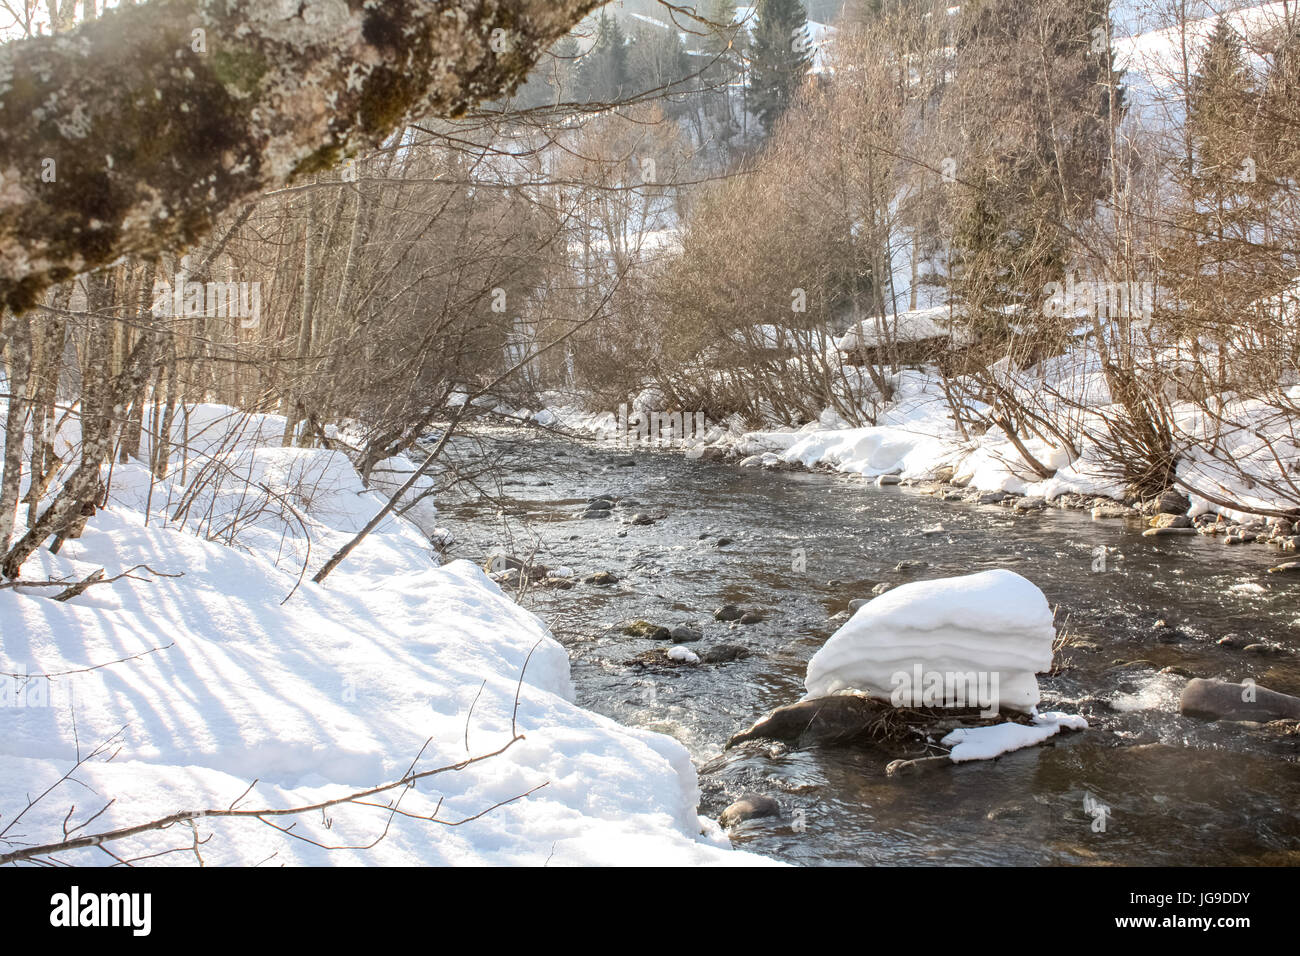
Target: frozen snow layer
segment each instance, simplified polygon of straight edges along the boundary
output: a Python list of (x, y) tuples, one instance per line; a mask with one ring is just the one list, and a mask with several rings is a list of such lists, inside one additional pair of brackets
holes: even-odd
[(1035, 715), (1033, 726), (1007, 722), (993, 726), (973, 728), (957, 728), (940, 740), (943, 745), (952, 747), (950, 759), (955, 762), (991, 759), (1008, 752), (1039, 744), (1063, 729), (1084, 730), (1089, 726), (1083, 717), (1056, 712), (1046, 712)]
[[(862, 606), (809, 661), (805, 684), (808, 697), (819, 697), (850, 689), (889, 700), (901, 689), (922, 694), (913, 675), (919, 670), (921, 684), (929, 684), (936, 674), (941, 686), (958, 689), (961, 697), (945, 692), (939, 699), (950, 704), (961, 698), (970, 706), (986, 706), (975, 690), (992, 689), (998, 706), (1028, 712), (1039, 703), (1039, 691), (1035, 674), (1050, 669), (1054, 636), (1053, 615), (1042, 592), (1031, 582), (1010, 570), (998, 569), (965, 576), (909, 583), (893, 589)], [(901, 702), (906, 705), (932, 703), (908, 697)]]

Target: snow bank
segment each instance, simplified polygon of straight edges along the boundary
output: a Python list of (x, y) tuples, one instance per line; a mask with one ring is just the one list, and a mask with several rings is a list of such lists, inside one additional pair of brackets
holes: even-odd
[[(137, 824), (178, 810), (227, 807), (256, 781), (241, 807), (298, 807), (398, 779), (408, 772), (456, 764), (507, 745), (514, 726), (524, 736), (499, 755), (378, 798), (401, 797), (402, 812), (453, 821), (490, 811), (458, 828), (399, 815), (374, 849), (324, 849), (252, 820), (205, 820), (197, 824), (207, 864), (374, 865), (521, 864), (762, 864), (769, 860), (734, 851), (697, 813), (697, 780), (686, 749), (670, 737), (625, 727), (574, 705), (567, 654), (537, 617), (514, 604), (479, 569), (463, 561), (440, 567), (424, 536), (406, 519), (387, 520), (321, 587), (304, 578), (373, 513), (383, 498), (366, 488), (341, 452), (277, 448), (284, 422), (201, 405), (190, 412), (191, 460), (158, 482), (138, 463), (114, 466), (110, 505), (56, 555), (40, 550), (23, 569), (25, 579), (80, 579), (101, 566), (111, 576), (143, 563), (151, 569), (60, 603), (49, 599), (57, 589), (0, 589), (0, 674), (65, 675), (25, 679), (2, 676), (5, 732), (0, 742), (0, 813), (7, 822), (100, 743), (112, 741), (113, 760), (92, 759), (28, 811), (0, 850), (57, 839), (71, 805), (78, 822), (114, 800), (90, 826), (94, 832)], [(298, 819), (294, 832), (334, 847), (367, 846), (382, 835), (389, 815), (381, 808), (346, 805)], [(191, 834), (173, 829), (112, 844), (119, 856), (138, 857), (190, 844)], [(115, 862), (100, 850), (82, 850), (61, 859), (90, 865)], [(150, 860), (161, 865), (195, 863), (193, 853), (173, 853)], [(410, 464), (388, 462), (394, 484)], [(198, 485), (205, 462), (213, 481)]]
[(959, 675), (956, 680), (984, 680), (984, 686), (995, 690), (996, 705), (1029, 713), (1040, 700), (1035, 674), (1051, 668), (1054, 635), (1053, 614), (1042, 592), (1031, 582), (1009, 570), (998, 569), (965, 576), (909, 583), (895, 588), (863, 605), (809, 661), (805, 684), (808, 698), (827, 696), (843, 690), (854, 690), (888, 700), (900, 686), (917, 684), (913, 676), (919, 669), (921, 682), (928, 682), (931, 675)]

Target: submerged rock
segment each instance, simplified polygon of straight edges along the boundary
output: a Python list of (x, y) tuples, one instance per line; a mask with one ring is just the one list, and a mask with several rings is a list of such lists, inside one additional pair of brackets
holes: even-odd
[(619, 579), (613, 572), (605, 571), (600, 571), (588, 576), (584, 580), (585, 583), (601, 586), (606, 586), (618, 583)]
[(748, 794), (726, 807), (719, 817), (719, 824), (725, 829), (748, 820), (776, 816), (780, 816), (780, 807), (776, 800), (768, 796), (756, 794)]
[(1257, 684), (1234, 683), (1196, 678), (1188, 682), (1182, 693), (1179, 708), (1184, 715), (1210, 720), (1253, 721), (1263, 723), (1275, 720), (1300, 720), (1300, 698), (1274, 691)]

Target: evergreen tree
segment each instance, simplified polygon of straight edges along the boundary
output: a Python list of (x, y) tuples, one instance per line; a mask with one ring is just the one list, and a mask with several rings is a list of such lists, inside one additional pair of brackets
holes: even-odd
[(608, 16), (602, 8), (598, 23), (596, 43), (579, 62), (578, 74), (579, 99), (586, 102), (615, 102), (629, 93), (628, 47), (625, 35), (616, 17)]
[(748, 34), (738, 22), (737, 5), (734, 0), (708, 0), (703, 9), (703, 17), (715, 26), (700, 44), (705, 58), (700, 81), (705, 88), (713, 91), (706, 105), (706, 111), (720, 127), (723, 142), (728, 143), (737, 126), (734, 120), (731, 91), (731, 84), (742, 74), (745, 42)]
[(765, 130), (770, 132), (778, 118), (784, 113), (805, 78), (812, 61), (812, 46), (807, 27), (807, 16), (801, 0), (758, 0), (750, 56), (750, 72), (748, 88), (748, 109), (761, 120)]
[[(959, 183), (942, 186), (952, 228), (946, 275), (939, 280), (984, 334), (1006, 329), (1009, 307), (1038, 308), (1045, 285), (1062, 279), (1074, 254), (1070, 241), (1076, 226), (1091, 219), (1109, 188), (1108, 172), (1110, 133), (1122, 114), (1124, 102), (1120, 71), (1112, 71), (1107, 49), (1097, 46), (1106, 24), (1106, 0), (1031, 0), (1028, 11), (1020, 0), (989, 0), (963, 7), (956, 45), (956, 79), (945, 95), (943, 122), (951, 137), (948, 147)], [(1117, 90), (1112, 109), (1108, 86)]]

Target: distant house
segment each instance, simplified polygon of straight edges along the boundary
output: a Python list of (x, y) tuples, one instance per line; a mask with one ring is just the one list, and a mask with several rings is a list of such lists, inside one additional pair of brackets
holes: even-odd
[(852, 325), (845, 334), (835, 339), (834, 343), (846, 363), (851, 365), (878, 364), (884, 361), (895, 361), (907, 364), (933, 359), (937, 353), (953, 347), (963, 347), (972, 343), (968, 332), (950, 327), (950, 313), (946, 306), (864, 319)]

